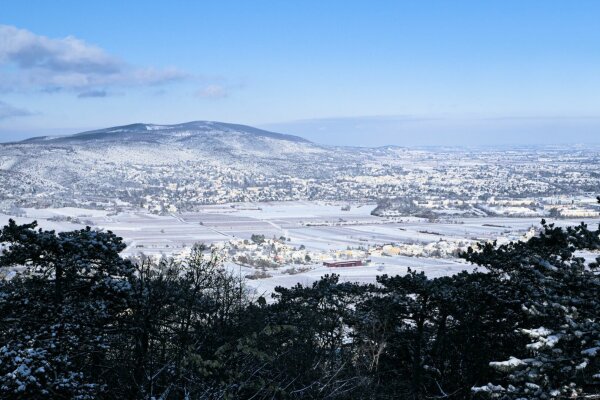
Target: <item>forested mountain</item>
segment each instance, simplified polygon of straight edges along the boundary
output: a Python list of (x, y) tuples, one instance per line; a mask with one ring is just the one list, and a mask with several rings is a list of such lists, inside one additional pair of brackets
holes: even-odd
[[(20, 202), (38, 207), (78, 204), (88, 206), (92, 203), (108, 203), (117, 199), (122, 203), (137, 206), (148, 198), (164, 199), (180, 208), (195, 204), (246, 200), (251, 191), (241, 191), (249, 187), (260, 188), (268, 193), (259, 195), (266, 200), (283, 200), (293, 198), (292, 186), (298, 186), (298, 180), (313, 179), (332, 179), (343, 163), (347, 166), (366, 160), (366, 153), (348, 148), (333, 148), (323, 147), (296, 136), (270, 132), (244, 125), (205, 121), (197, 121), (175, 125), (132, 124), (65, 136), (32, 138), (21, 142), (0, 144), (0, 181), (7, 190), (0, 194), (0, 200), (19, 198)], [(307, 185), (301, 181), (300, 189)]]
[(114, 144), (125, 143), (136, 144), (142, 142), (158, 144), (169, 143), (180, 143), (193, 145), (195, 141), (200, 140), (204, 143), (208, 140), (221, 140), (228, 144), (236, 139), (242, 138), (253, 139), (253, 141), (248, 140), (248, 143), (256, 146), (261, 142), (269, 139), (276, 140), (281, 140), (312, 145), (309, 141), (300, 137), (267, 131), (245, 125), (208, 121), (195, 121), (172, 125), (163, 125), (139, 123), (83, 132), (77, 134), (64, 136), (51, 136), (35, 137), (24, 141), (21, 143), (74, 144), (90, 143), (99, 144)]

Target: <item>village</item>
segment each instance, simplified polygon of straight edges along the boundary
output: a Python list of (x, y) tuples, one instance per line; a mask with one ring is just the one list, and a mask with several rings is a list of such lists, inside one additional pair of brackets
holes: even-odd
[(245, 266), (264, 269), (286, 266), (308, 266), (318, 264), (333, 268), (340, 267), (366, 266), (372, 264), (371, 257), (392, 257), (396, 256), (438, 258), (446, 259), (458, 257), (459, 253), (465, 251), (474, 243), (467, 240), (456, 240), (441, 239), (437, 241), (425, 244), (419, 243), (393, 243), (361, 246), (354, 248), (338, 249), (326, 251), (322, 250), (308, 250), (305, 245), (296, 246), (289, 244), (289, 238), (266, 238), (262, 235), (252, 235), (251, 239), (238, 239), (216, 244), (212, 246), (222, 257), (226, 261), (230, 261)]

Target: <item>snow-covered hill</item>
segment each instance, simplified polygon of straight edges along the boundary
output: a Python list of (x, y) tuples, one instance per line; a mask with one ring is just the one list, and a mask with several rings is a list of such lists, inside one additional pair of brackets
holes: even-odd
[(271, 132), (243, 125), (209, 121), (195, 121), (176, 125), (134, 124), (84, 132), (68, 136), (44, 137), (32, 138), (19, 143), (46, 146), (69, 146), (92, 149), (111, 147), (129, 147), (132, 152), (144, 146), (168, 146), (173, 149), (215, 153), (216, 152), (235, 153), (273, 156), (279, 153), (302, 152), (313, 153), (323, 151), (320, 147), (300, 137)]
[[(289, 186), (289, 179), (320, 179), (332, 176), (331, 165), (338, 169), (341, 162), (358, 162), (363, 157), (356, 150), (341, 148), (334, 149), (318, 145), (300, 137), (267, 131), (243, 125), (206, 121), (196, 121), (175, 125), (133, 124), (80, 133), (68, 136), (38, 137), (19, 142), (0, 145), (0, 179), (11, 188), (6, 188), (0, 199), (14, 199), (19, 193), (30, 199), (32, 203), (45, 204), (39, 199), (68, 200), (96, 199), (101, 202), (109, 198), (127, 198), (138, 205), (141, 198), (150, 195), (155, 196), (166, 187), (181, 186), (201, 192), (198, 196), (203, 203), (251, 199), (277, 200), (289, 198), (291, 193), (246, 196), (243, 189), (250, 187), (267, 187), (271, 191), (276, 190), (278, 180), (287, 180), (282, 186)], [(223, 198), (223, 190), (228, 191), (227, 198)]]

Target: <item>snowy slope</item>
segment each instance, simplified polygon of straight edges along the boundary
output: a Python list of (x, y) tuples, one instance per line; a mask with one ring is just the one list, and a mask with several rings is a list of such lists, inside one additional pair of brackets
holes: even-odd
[[(243, 125), (206, 121), (197, 121), (175, 125), (134, 124), (103, 129), (66, 136), (32, 138), (21, 142), (0, 145), (0, 173), (5, 175), (4, 181), (12, 186), (6, 193), (13, 197), (18, 193), (24, 194), (28, 204), (44, 204), (36, 199), (41, 196), (54, 203), (59, 199), (76, 199), (101, 200), (120, 191), (118, 197), (122, 199), (130, 197), (132, 203), (139, 204), (139, 200), (148, 195), (154, 196), (154, 202), (160, 202), (160, 196), (154, 188), (183, 184), (207, 193), (202, 198), (217, 196), (223, 187), (227, 192), (226, 199), (233, 200), (242, 195), (235, 188), (253, 186), (266, 186), (281, 177), (288, 179), (320, 178), (329, 173), (324, 164), (339, 165), (341, 160), (358, 163), (362, 156), (351, 149), (343, 150), (320, 146), (300, 137), (267, 131)], [(278, 192), (264, 195), (269, 199), (278, 199)], [(176, 193), (167, 195), (178, 197)]]

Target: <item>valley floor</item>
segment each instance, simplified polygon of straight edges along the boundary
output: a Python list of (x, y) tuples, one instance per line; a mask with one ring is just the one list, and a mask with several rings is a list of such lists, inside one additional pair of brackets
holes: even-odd
[[(473, 270), (472, 266), (457, 258), (456, 253), (479, 241), (497, 240), (503, 242), (521, 239), (539, 227), (540, 218), (480, 217), (476, 218), (448, 217), (433, 222), (415, 217), (383, 218), (370, 215), (375, 204), (352, 204), (330, 202), (280, 202), (276, 203), (239, 203), (202, 207), (198, 212), (166, 215), (155, 215), (143, 210), (132, 210), (113, 215), (105, 211), (71, 208), (41, 209), (25, 209), (22, 216), (0, 215), (0, 223), (5, 225), (10, 217), (21, 223), (37, 220), (41, 228), (60, 231), (79, 229), (87, 225), (100, 229), (110, 230), (123, 237), (128, 246), (124, 254), (132, 256), (141, 253), (158, 256), (185, 254), (195, 242), (212, 245), (221, 251), (227, 267), (253, 279), (248, 279), (248, 284), (259, 294), (271, 292), (275, 286), (292, 286), (297, 283), (310, 283), (327, 273), (338, 273), (343, 281), (374, 282), (377, 275), (386, 274), (390, 275), (403, 274), (409, 268), (423, 272), (432, 277), (451, 274), (464, 270)], [(366, 265), (346, 268), (330, 268), (323, 266), (323, 260), (361, 259)], [(255, 258), (271, 263), (267, 266), (239, 262), (241, 254), (247, 259)], [(582, 219), (551, 220), (560, 226), (579, 224)], [(266, 241), (258, 246), (251, 239), (253, 235), (264, 235)], [(600, 224), (600, 218), (585, 218), (585, 222), (591, 225)]]

